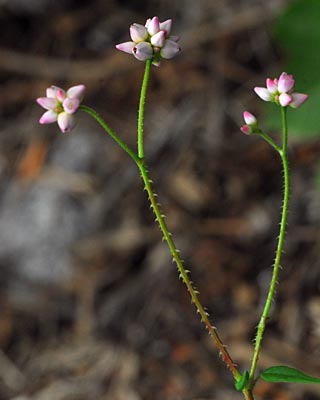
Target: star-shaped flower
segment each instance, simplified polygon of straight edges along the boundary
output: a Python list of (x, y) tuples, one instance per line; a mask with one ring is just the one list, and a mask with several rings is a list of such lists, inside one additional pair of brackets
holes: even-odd
[(293, 108), (298, 108), (308, 99), (308, 95), (300, 93), (294, 92), (293, 88), (294, 86), (294, 80), (292, 75), (283, 72), (279, 78), (272, 79), (268, 78), (266, 81), (266, 87), (255, 87), (254, 90), (259, 97), (264, 101), (273, 102), (283, 107), (289, 106)]
[(84, 96), (85, 89), (85, 85), (78, 85), (72, 87), (66, 91), (56, 86), (52, 86), (46, 90), (46, 97), (41, 97), (36, 100), (38, 104), (47, 110), (41, 117), (39, 121), (42, 124), (47, 124), (57, 122), (59, 127), (63, 133), (71, 131), (75, 125), (75, 121), (74, 114), (77, 110)]

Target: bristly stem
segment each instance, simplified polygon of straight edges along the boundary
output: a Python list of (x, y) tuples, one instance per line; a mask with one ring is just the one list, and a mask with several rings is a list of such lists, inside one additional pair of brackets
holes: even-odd
[(156, 195), (153, 190), (150, 181), (144, 159), (144, 140), (143, 136), (144, 114), (144, 109), (148, 84), (150, 73), (150, 69), (152, 64), (152, 60), (147, 60), (146, 62), (143, 80), (141, 88), (138, 117), (138, 155), (139, 159), (136, 163), (140, 171), (151, 205), (164, 238), (167, 243), (174, 262), (176, 263), (180, 277), (185, 284), (198, 313), (200, 314), (201, 320), (205, 325), (219, 350), (222, 358), (229, 368), (235, 379), (239, 378), (240, 374), (237, 370), (225, 346), (222, 342), (215, 327), (212, 326), (207, 313), (203, 307), (198, 297), (197, 291), (193, 286), (184, 267), (177, 248), (167, 227), (165, 222), (164, 217), (156, 200)]
[(146, 62), (143, 80), (141, 88), (139, 104), (138, 117), (138, 155), (140, 159), (144, 159), (144, 111), (145, 107), (146, 95), (149, 79), (150, 73), (150, 69), (152, 64), (152, 60), (147, 60)]
[(265, 330), (276, 288), (278, 277), (285, 236), (289, 201), (290, 190), (289, 169), (287, 154), (287, 143), (288, 137), (286, 108), (281, 106), (283, 132), (282, 143), (282, 149), (270, 143), (278, 152), (282, 161), (284, 177), (284, 193), (282, 213), (278, 242), (271, 281), (268, 294), (261, 318), (258, 325), (253, 356), (249, 378), (252, 386), (254, 384), (255, 374), (259, 357), (263, 335)]
[[(236, 380), (239, 379), (240, 375), (226, 347), (221, 340), (215, 327), (211, 323), (207, 312), (206, 312), (199, 299), (197, 290), (193, 286), (188, 276), (188, 273), (184, 267), (177, 248), (166, 225), (164, 218), (156, 199), (156, 195), (153, 190), (144, 159), (140, 157), (129, 148), (93, 109), (83, 105), (82, 104), (79, 108), (87, 113), (97, 121), (103, 128), (135, 162), (140, 171), (141, 176), (144, 183), (147, 194), (161, 231), (165, 240), (166, 241), (173, 259), (177, 266), (180, 277), (186, 286), (192, 301), (201, 317), (201, 320), (205, 325), (209, 333), (220, 352), (221, 357), (228, 367)], [(142, 92), (145, 98), (145, 90), (147, 86), (147, 82), (145, 82), (144, 89)], [(141, 141), (141, 150), (143, 155), (143, 141)], [(143, 127), (143, 119), (139, 122)], [(138, 115), (143, 117), (143, 112)], [(149, 77), (148, 72), (145, 76)], [(143, 110), (143, 105), (141, 109)]]
[(203, 307), (199, 299), (197, 290), (194, 287), (188, 276), (188, 271), (184, 268), (182, 259), (180, 257), (179, 253), (165, 222), (164, 217), (157, 202), (156, 197), (150, 182), (147, 169), (143, 160), (140, 160), (137, 164), (139, 168), (150, 202), (160, 229), (173, 257), (173, 261), (176, 263), (180, 278), (185, 285), (191, 297), (192, 302), (195, 306), (201, 318), (201, 320), (205, 325), (209, 333), (220, 352), (222, 358), (232, 373), (235, 379), (239, 378), (240, 374), (236, 368), (234, 363), (224, 344), (222, 342), (215, 327), (211, 325), (208, 314)]

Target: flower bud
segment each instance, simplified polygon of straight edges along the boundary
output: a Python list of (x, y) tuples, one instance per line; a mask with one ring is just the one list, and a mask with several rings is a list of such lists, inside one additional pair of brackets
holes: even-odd
[(159, 32), (160, 28), (160, 25), (159, 20), (157, 16), (156, 16), (151, 19), (147, 20), (146, 27), (148, 32), (151, 36)]
[(148, 32), (145, 26), (142, 26), (144, 25), (133, 23), (130, 27), (130, 35), (132, 40), (136, 43), (146, 40), (148, 36)]
[(169, 36), (171, 31), (172, 25), (172, 20), (170, 19), (167, 20), (159, 24), (159, 26), (160, 30), (164, 30), (166, 32), (166, 36)]
[(257, 120), (255, 116), (251, 113), (247, 111), (246, 111), (244, 112), (243, 113), (243, 117), (245, 121), (246, 124), (240, 127), (240, 130), (244, 133), (248, 135), (255, 133), (257, 133), (259, 129), (258, 130)]
[(165, 42), (166, 34), (164, 30), (162, 30), (160, 31), (151, 37), (151, 44), (154, 46), (162, 48), (163, 46)]
[(56, 86), (52, 85), (51, 87), (46, 89), (46, 97), (51, 98), (55, 98), (56, 100), (59, 96), (59, 98), (63, 98), (65, 97), (65, 93), (64, 90)]
[(251, 125), (257, 124), (257, 120), (255, 116), (249, 112), (248, 111), (244, 111), (246, 112), (243, 112), (243, 117), (246, 123), (246, 124)]
[(69, 132), (74, 128), (75, 122), (74, 116), (71, 114), (66, 113), (68, 112), (63, 112), (58, 115), (57, 122), (62, 132), (65, 133)]
[(279, 100), (279, 104), (283, 107), (287, 107), (292, 101), (292, 96), (286, 93), (282, 93), (282, 95), (281, 93), (278, 99)]
[(278, 82), (278, 91), (281, 93), (286, 93), (290, 91), (293, 87), (294, 85), (294, 81), (293, 76), (288, 74), (285, 72), (283, 72), (280, 76)]
[(146, 42), (141, 42), (137, 44), (133, 49), (134, 56), (139, 60), (141, 61), (145, 61), (152, 58), (153, 52), (153, 50), (150, 44)]
[(163, 47), (160, 52), (161, 56), (166, 59), (170, 59), (172, 58), (180, 52), (180, 46), (176, 42), (169, 39), (167, 39)]
[(77, 98), (76, 99), (80, 102), (79, 103), (83, 100), (85, 92), (85, 86), (81, 84), (81, 85), (74, 86), (69, 89), (68, 89), (66, 94), (68, 98), (73, 99)]
[(252, 133), (252, 127), (248, 125), (244, 125), (240, 127), (240, 129), (244, 134), (249, 135)]
[(115, 46), (118, 50), (131, 54), (133, 53), (133, 50), (135, 46), (135, 43), (133, 42), (126, 42), (119, 44)]
[(267, 88), (270, 93), (273, 94), (277, 92), (278, 90), (278, 86), (276, 81), (269, 78), (267, 78), (266, 83)]

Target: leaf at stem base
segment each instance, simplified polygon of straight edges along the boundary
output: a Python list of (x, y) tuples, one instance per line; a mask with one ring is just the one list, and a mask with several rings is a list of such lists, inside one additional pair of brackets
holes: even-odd
[(294, 368), (286, 366), (274, 366), (267, 369), (260, 374), (260, 377), (264, 380), (268, 382), (276, 382), (297, 383), (316, 383), (320, 384), (320, 378), (310, 376)]

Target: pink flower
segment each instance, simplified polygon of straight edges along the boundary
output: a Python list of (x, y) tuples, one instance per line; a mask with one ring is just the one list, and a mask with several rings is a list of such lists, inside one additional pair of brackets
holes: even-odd
[(180, 47), (178, 44), (179, 38), (176, 36), (170, 36), (172, 24), (172, 20), (170, 19), (160, 23), (157, 16), (156, 16), (147, 20), (144, 26), (136, 23), (132, 24), (130, 28), (130, 33), (131, 41), (118, 44), (116, 48), (121, 51), (134, 55), (135, 58), (141, 61), (152, 60), (153, 65), (159, 66), (161, 59), (171, 59), (180, 52)]
[(141, 61), (146, 61), (146, 60), (151, 58), (153, 53), (153, 50), (151, 45), (150, 44), (150, 43), (145, 42), (141, 42), (134, 46), (133, 50), (132, 50), (135, 57), (137, 59)]
[(246, 123), (246, 124), (250, 125), (254, 125), (257, 124), (257, 120), (255, 116), (249, 112), (247, 111), (246, 110), (243, 114), (243, 117)]
[(74, 128), (75, 124), (74, 114), (77, 110), (84, 96), (85, 88), (84, 84), (71, 87), (66, 93), (64, 90), (56, 86), (52, 86), (46, 90), (46, 97), (41, 97), (37, 99), (38, 104), (47, 110), (41, 117), (39, 121), (42, 124), (47, 124), (57, 122), (62, 132), (70, 132)]
[(291, 93), (292, 101), (290, 104), (291, 107), (293, 108), (297, 108), (301, 105), (308, 99), (308, 95), (300, 93)]
[(240, 130), (244, 133), (248, 135), (255, 133), (258, 133), (259, 129), (258, 127), (258, 123), (256, 118), (254, 115), (247, 111), (246, 110), (243, 114), (243, 117), (246, 124), (240, 127)]
[(299, 93), (293, 91), (294, 84), (294, 80), (292, 75), (283, 72), (277, 80), (277, 78), (273, 79), (268, 78), (266, 81), (266, 87), (255, 87), (254, 90), (259, 97), (263, 100), (273, 102), (283, 107), (292, 106), (290, 107), (297, 108), (300, 106), (308, 99), (308, 95)]
[(294, 80), (292, 75), (290, 75), (285, 72), (283, 72), (280, 76), (278, 82), (278, 91), (281, 93), (286, 93), (293, 89), (294, 84)]
[(272, 101), (274, 97), (272, 93), (266, 88), (262, 87), (255, 87), (254, 90), (256, 93), (262, 100), (267, 101)]

